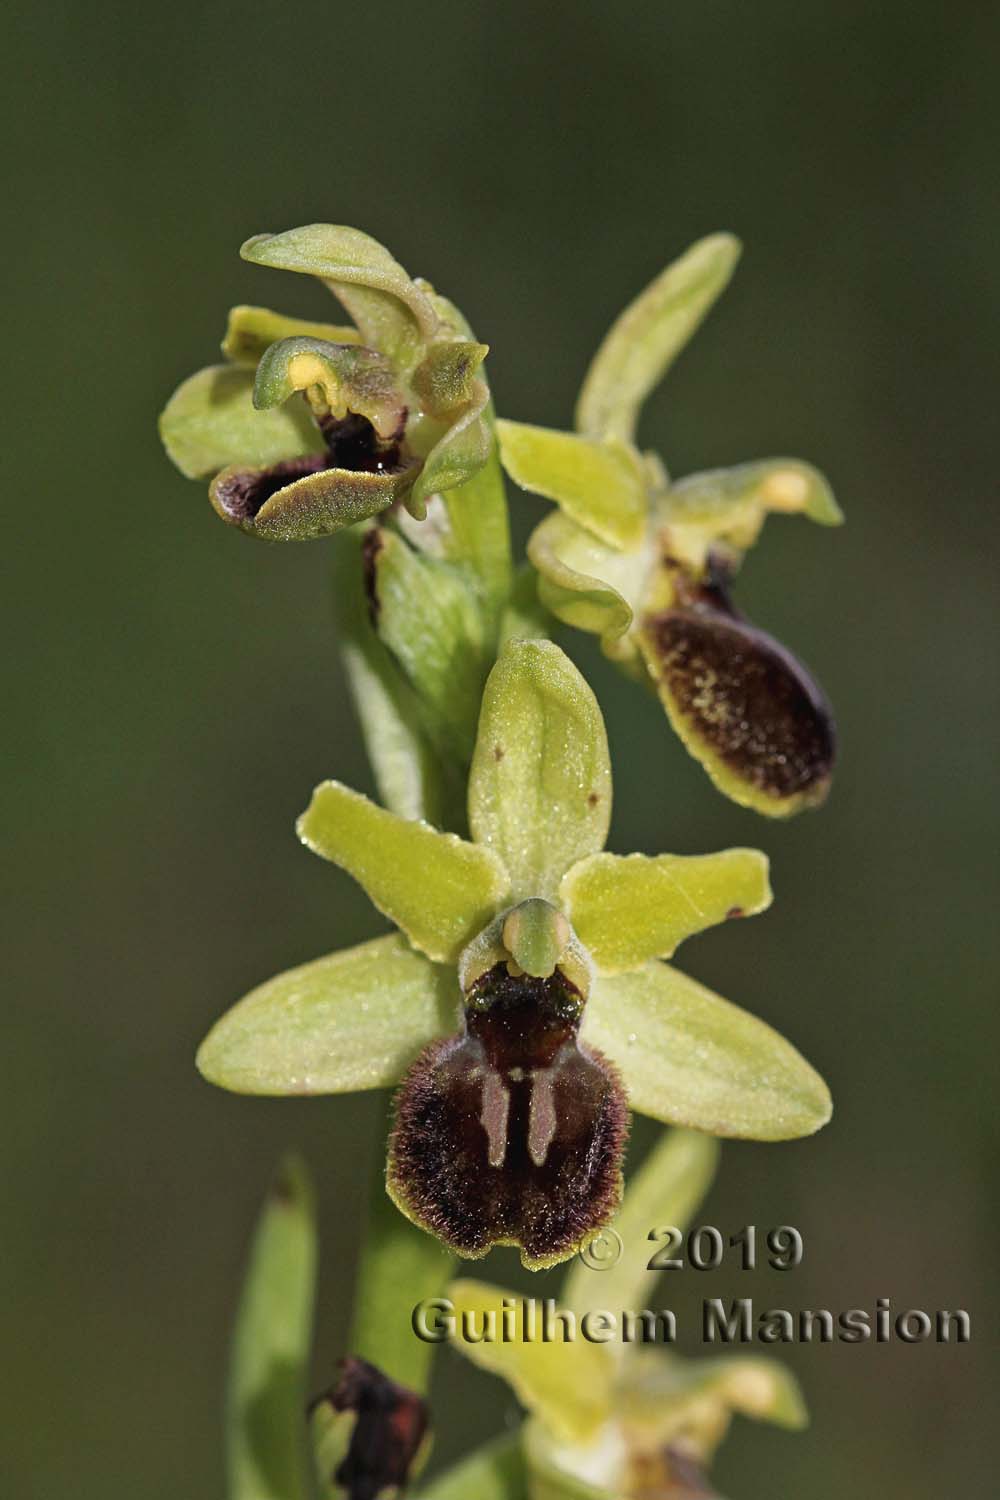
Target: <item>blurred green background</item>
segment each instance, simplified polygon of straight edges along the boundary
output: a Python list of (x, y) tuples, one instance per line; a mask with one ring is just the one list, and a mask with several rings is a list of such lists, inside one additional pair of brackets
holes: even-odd
[[(238, 261), (243, 237), (321, 218), (362, 226), (458, 301), (487, 342), (498, 407), (509, 416), (565, 426), (588, 355), (618, 307), (696, 235), (732, 228), (748, 246), (734, 285), (648, 409), (643, 431), (676, 472), (780, 452), (802, 455), (827, 470), (850, 520), (840, 533), (775, 519), (742, 577), (741, 603), (814, 665), (839, 709), (843, 763), (825, 812), (775, 827), (722, 802), (646, 703), (578, 636), (572, 647), (605, 701), (616, 768), (615, 848), (691, 852), (757, 841), (771, 852), (778, 901), (767, 917), (692, 941), (684, 967), (784, 1030), (831, 1080), (838, 1114), (820, 1138), (782, 1147), (730, 1146), (705, 1217), (725, 1229), (790, 1222), (805, 1234), (806, 1262), (792, 1275), (684, 1275), (669, 1287), (680, 1310), (707, 1295), (753, 1295), (761, 1305), (969, 1308), (975, 1327), (971, 1346), (816, 1346), (789, 1351), (815, 1415), (800, 1437), (742, 1425), (724, 1449), (716, 1477), (733, 1499), (985, 1496), (996, 1468), (987, 1414), (997, 1040), (996, 804), (989, 787), (1000, 714), (990, 632), (996, 568), (995, 410), (998, 358), (996, 8), (976, 4), (699, 0), (653, 5), (237, 4), (56, 4), (10, 11), (5, 135), (12, 147), (3, 383), (9, 430), (7, 510), (11, 879), (3, 909), (13, 961), (5, 1028), (4, 1493), (34, 1500), (214, 1500), (222, 1491), (219, 1409), (229, 1327), (251, 1221), (278, 1154), (300, 1143), (320, 1181), (324, 1248), (315, 1382), (328, 1382), (346, 1330), (366, 1150), (384, 1100), (247, 1101), (212, 1092), (192, 1070), (193, 1047), (224, 1004), (279, 968), (382, 930), (351, 882), (298, 848), (290, 825), (321, 775), (370, 786), (336, 658), (323, 544), (269, 548), (230, 532), (160, 455), (154, 417), (177, 380), (213, 357), (228, 305), (252, 300), (323, 317), (322, 289)], [(439, 1370), (444, 1457), (514, 1415), (507, 1391), (449, 1356)], [(515, 1274), (505, 1251), (488, 1265), (497, 1280)]]

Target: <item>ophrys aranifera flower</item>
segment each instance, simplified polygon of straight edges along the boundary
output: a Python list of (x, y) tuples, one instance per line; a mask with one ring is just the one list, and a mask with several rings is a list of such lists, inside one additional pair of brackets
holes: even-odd
[(338, 298), (354, 321), (347, 326), (310, 322), (245, 305), (232, 310), (222, 349), (228, 363), (202, 370), (183, 383), (169, 400), (159, 427), (169, 455), (187, 477), (209, 479), (212, 504), (224, 519), (253, 535), (280, 541), (325, 536), (401, 503), (415, 518), (424, 516), (428, 498), (465, 482), (486, 463), (493, 440), (484, 416), (489, 394), (480, 369), (488, 347), (475, 341), (460, 313), (426, 281), (411, 278), (384, 247), (357, 229), (316, 223), (277, 235), (259, 235), (243, 244), (241, 255), (252, 263), (314, 275)]
[(744, 554), (756, 541), (768, 513), (803, 514), (826, 526), (843, 519), (824, 476), (800, 460), (774, 458), (698, 473), (672, 483), (658, 456), (638, 450), (634, 435), (641, 405), (728, 282), (740, 249), (729, 235), (714, 235), (698, 243), (650, 284), (613, 325), (591, 364), (577, 405), (577, 432), (565, 433), (505, 420), (497, 424), (502, 456), (509, 473), (521, 486), (558, 502), (560, 509), (537, 526), (527, 551), (540, 576), (540, 597), (561, 620), (599, 635), (605, 652), (630, 674), (654, 686), (679, 737), (727, 796), (760, 812), (781, 817), (822, 801), (828, 791), (835, 753), (833, 718), (826, 698), (805, 667), (777, 641), (750, 623), (733, 605), (729, 586)]
[(618, 1207), (627, 1107), (719, 1135), (782, 1139), (811, 1133), (829, 1118), (829, 1095), (815, 1071), (774, 1031), (663, 962), (684, 939), (727, 917), (761, 912), (770, 902), (766, 858), (755, 850), (733, 849), (709, 856), (619, 856), (603, 852), (610, 822), (611, 774), (604, 726), (594, 695), (567, 657), (549, 641), (515, 640), (506, 644), (486, 684), (469, 784), (469, 840), (396, 816), (336, 782), (322, 783), (298, 826), (303, 842), (350, 873), (402, 932), (316, 961), (262, 985), (221, 1020), (203, 1044), (198, 1063), (208, 1079), (237, 1091), (271, 1094), (338, 1092), (400, 1083), (388, 1171), (388, 1188), (401, 1210), (464, 1256), (481, 1256), (495, 1243), (517, 1243), (526, 1265), (542, 1266), (565, 1258)]

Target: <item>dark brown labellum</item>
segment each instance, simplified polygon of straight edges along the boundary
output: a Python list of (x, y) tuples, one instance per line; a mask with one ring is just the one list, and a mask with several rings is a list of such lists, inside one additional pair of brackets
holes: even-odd
[(328, 416), (318, 419), (326, 444), (326, 452), (284, 460), (264, 469), (237, 464), (220, 471), (210, 486), (211, 503), (223, 518), (249, 532), (273, 540), (290, 540), (325, 535), (383, 510), (411, 487), (422, 464), (406, 450), (402, 427), (389, 439), (382, 439), (366, 417), (351, 413), (341, 420)]
[(428, 1427), (427, 1404), (413, 1391), (393, 1381), (375, 1366), (359, 1358), (352, 1357), (341, 1361), (341, 1374), (338, 1383), (313, 1403), (314, 1407), (327, 1400), (337, 1412), (354, 1411), (357, 1415), (347, 1454), (332, 1477), (335, 1483), (345, 1490), (350, 1500), (373, 1500), (382, 1495), (402, 1490), (407, 1483), (412, 1466)]
[(479, 977), (466, 999), (464, 1032), (428, 1046), (405, 1077), (399, 1091), (390, 1149), (389, 1184), (394, 1197), (410, 1216), (465, 1257), (481, 1257), (496, 1243), (519, 1244), (526, 1265), (542, 1266), (564, 1258), (615, 1211), (621, 1194), (621, 1164), (628, 1123), (626, 1096), (615, 1070), (601, 1055), (581, 1045), (577, 1037), (583, 1006), (579, 992), (558, 970), (547, 980), (511, 974), (503, 961)]
[(821, 801), (828, 789), (835, 756), (835, 730), (829, 702), (807, 670), (789, 651), (734, 610), (722, 580), (716, 578), (702, 587), (687, 581), (677, 588), (677, 603), (664, 611), (646, 616), (641, 625), (641, 645), (664, 701), (691, 752), (702, 759), (731, 796), (741, 786), (753, 806), (804, 805)]

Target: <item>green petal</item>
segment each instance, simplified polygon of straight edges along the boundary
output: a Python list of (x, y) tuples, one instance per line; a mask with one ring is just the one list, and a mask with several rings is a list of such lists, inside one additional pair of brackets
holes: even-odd
[(464, 946), (487, 925), (507, 896), (507, 878), (501, 861), (493, 852), (418, 822), (411, 822), (381, 808), (362, 795), (332, 780), (317, 786), (309, 807), (297, 822), (298, 835), (310, 849), (342, 867), (362, 885), (374, 905), (399, 926), (416, 946), (437, 962), (455, 961)]
[(440, 340), (432, 345), (424, 359), (413, 373), (412, 384), (425, 409), (431, 416), (442, 417), (473, 399), (475, 394), (476, 374), (489, 351), (489, 346), (466, 338)]
[(295, 460), (263, 468), (236, 462), (216, 475), (209, 488), (210, 502), (222, 519), (249, 534), (271, 541), (308, 540), (332, 535), (349, 526), (377, 515), (408, 494), (417, 472), (417, 464), (377, 472), (326, 467), (316, 468), (314, 462)]
[(560, 879), (570, 865), (603, 847), (610, 822), (611, 772), (604, 722), (592, 691), (567, 656), (551, 642), (513, 640), (504, 647), (486, 685), (469, 783), (469, 819), (474, 839), (500, 856), (511, 875), (513, 901), (533, 896), (555, 899)]
[(301, 1500), (308, 1494), (307, 1469), (302, 1451), (303, 1411), (311, 1335), (317, 1253), (314, 1197), (303, 1165), (293, 1159), (283, 1165), (258, 1223), (239, 1308), (232, 1353), (226, 1408), (228, 1492), (231, 1500)]
[(685, 1125), (721, 1136), (768, 1140), (790, 1139), (812, 1134), (829, 1120), (833, 1107), (825, 1083), (794, 1047), (767, 1025), (666, 964), (655, 962), (632, 974), (596, 980), (586, 1007), (581, 1036), (620, 1068), (632, 1108), (667, 1123)]
[(360, 344), (360, 333), (351, 325), (337, 325), (286, 316), (266, 308), (250, 305), (238, 305), (230, 310), (221, 349), (225, 357), (232, 362), (255, 367), (267, 348), (276, 341), (295, 336), (307, 336), (340, 344)]
[(257, 368), (254, 390), (254, 406), (261, 410), (283, 405), (289, 398), (314, 386), (319, 388), (333, 418), (344, 419), (350, 412), (359, 414), (368, 419), (382, 439), (389, 439), (402, 429), (406, 414), (406, 402), (396, 385), (393, 371), (385, 356), (363, 346), (333, 343), (311, 337), (299, 336), (281, 340), (271, 345), (262, 356)]
[(419, 1489), (416, 1500), (479, 1500), (528, 1500), (527, 1477), (522, 1453), (519, 1432), (504, 1435), (451, 1467), (430, 1484)]
[(818, 523), (827, 526), (842, 524), (844, 517), (827, 480), (815, 467), (796, 459), (774, 458), (686, 476), (665, 492), (658, 507), (659, 519), (671, 529), (679, 527), (698, 533), (704, 546), (713, 540), (724, 540), (742, 551), (754, 544), (767, 513), (803, 514)]
[(475, 596), (456, 567), (416, 553), (401, 536), (386, 529), (378, 531), (368, 544), (370, 586), (378, 634), (396, 658), (415, 691), (430, 738), (448, 756), (466, 766), (471, 756), (485, 674), (484, 622)]
[(233, 462), (262, 468), (301, 455), (320, 453), (324, 450), (323, 438), (305, 405), (263, 412), (255, 409), (252, 400), (254, 372), (227, 364), (205, 368), (185, 380), (170, 398), (159, 420), (160, 437), (172, 462), (187, 478), (208, 478)]
[(514, 481), (523, 488), (557, 502), (569, 517), (588, 529), (611, 547), (625, 549), (638, 547), (644, 538), (649, 507), (642, 460), (632, 447), (621, 443), (596, 441), (574, 434), (498, 419), (497, 432), (503, 464)]
[(652, 958), (669, 958), (684, 939), (730, 917), (753, 915), (766, 909), (771, 903), (767, 856), (753, 849), (736, 848), (705, 856), (661, 856), (597, 854), (571, 868), (561, 884), (561, 900), (583, 945), (590, 951), (599, 972), (612, 973), (638, 968)]
[(710, 1460), (734, 1412), (796, 1431), (808, 1425), (808, 1415), (798, 1382), (791, 1373), (775, 1360), (738, 1355), (712, 1360), (646, 1357), (631, 1361), (623, 1369), (622, 1408), (645, 1430), (655, 1432), (664, 1446), (681, 1437), (706, 1460)]
[[(525, 1322), (524, 1299), (503, 1289), (471, 1278), (453, 1282), (446, 1293), (454, 1309), (458, 1329), (464, 1316), (468, 1316), (474, 1330), (482, 1329), (484, 1316), (492, 1313), (497, 1331), (496, 1342), (470, 1342), (459, 1333), (452, 1345), (474, 1363), (507, 1381), (524, 1407), (538, 1416), (555, 1434), (569, 1441), (588, 1439), (610, 1414), (614, 1363), (604, 1345), (582, 1341), (542, 1340), (541, 1320), (533, 1338)], [(501, 1339), (505, 1305), (515, 1310), (506, 1314), (513, 1322), (514, 1336), (509, 1342)]]
[(256, 264), (315, 275), (327, 284), (350, 314), (367, 344), (406, 364), (413, 362), (423, 341), (431, 339), (438, 327), (438, 316), (430, 299), (383, 246), (363, 232), (344, 226), (312, 224), (274, 235), (266, 234), (253, 237), (241, 247), (241, 257)]
[(605, 651), (611, 656), (629, 648), (624, 638), (633, 620), (633, 606), (640, 593), (648, 565), (643, 554), (623, 553), (606, 545), (560, 512), (552, 513), (535, 529), (528, 543), (528, 557), (539, 573), (538, 594), (542, 603), (562, 622), (600, 636)]
[[(618, 1261), (597, 1273), (579, 1258), (573, 1264), (563, 1288), (563, 1302), (579, 1315), (590, 1309), (640, 1309), (650, 1306), (649, 1297), (660, 1272), (647, 1269), (651, 1254), (650, 1231), (662, 1226), (686, 1227), (713, 1182), (720, 1152), (717, 1140), (698, 1131), (676, 1129), (664, 1133), (637, 1173), (628, 1180), (622, 1207), (613, 1224), (624, 1248)], [(627, 1346), (618, 1343), (607, 1346), (621, 1354)]]
[(408, 509), (418, 519), (424, 519), (427, 503), (432, 495), (448, 491), (468, 482), (484, 467), (492, 451), (493, 437), (484, 413), (488, 404), (488, 390), (483, 380), (476, 380), (472, 398), (430, 450), (407, 502)]
[(436, 966), (411, 949), (402, 936), (394, 934), (317, 959), (279, 975), (250, 992), (216, 1023), (198, 1050), (197, 1066), (208, 1082), (238, 1093), (279, 1096), (339, 1093), (393, 1086), (426, 1042), (454, 1031), (460, 996), (454, 971)]
[(730, 234), (714, 234), (695, 243), (677, 260), (670, 264), (622, 313), (611, 328), (589, 367), (578, 401), (575, 424), (580, 432), (596, 437), (614, 436), (628, 442), (633, 440), (640, 407), (688, 341), (730, 279), (740, 253), (740, 243)]

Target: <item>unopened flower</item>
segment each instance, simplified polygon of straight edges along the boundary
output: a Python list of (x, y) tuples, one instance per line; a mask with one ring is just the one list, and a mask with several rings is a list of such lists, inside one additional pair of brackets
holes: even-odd
[(656, 454), (641, 454), (634, 441), (640, 407), (728, 282), (740, 249), (729, 235), (714, 235), (698, 243), (654, 280), (616, 321), (591, 364), (577, 405), (577, 433), (563, 433), (511, 421), (497, 423), (503, 463), (522, 487), (556, 501), (561, 508), (536, 527), (528, 552), (540, 575), (540, 597), (562, 621), (600, 635), (605, 652), (632, 675), (654, 684), (676, 733), (727, 796), (760, 812), (781, 817), (823, 800), (829, 787), (835, 749), (832, 713), (822, 691), (796, 657), (740, 614), (730, 597), (730, 584), (745, 551), (755, 543), (768, 513), (801, 513), (826, 526), (843, 520), (827, 482), (817, 470), (798, 460), (776, 458), (695, 474), (672, 484)]
[(298, 826), (303, 842), (350, 873), (402, 933), (319, 959), (256, 989), (219, 1022), (202, 1046), (198, 1063), (207, 1079), (236, 1091), (271, 1094), (338, 1092), (400, 1083), (388, 1170), (388, 1189), (403, 1212), (464, 1256), (479, 1257), (497, 1243), (518, 1244), (525, 1264), (539, 1267), (565, 1258), (618, 1207), (628, 1107), (719, 1135), (781, 1140), (813, 1132), (830, 1116), (829, 1095), (821, 1079), (793, 1048), (772, 1030), (662, 962), (684, 939), (728, 917), (758, 913), (771, 902), (765, 856), (735, 848), (711, 856), (619, 856), (602, 852), (610, 822), (611, 776), (604, 724), (592, 692), (566, 656), (549, 641), (514, 640), (506, 645), (486, 684), (469, 784), (468, 812), (471, 841), (395, 815), (336, 782), (322, 783)]
[(420, 519), (430, 496), (466, 482), (487, 460), (493, 439), (484, 416), (489, 394), (480, 369), (488, 347), (473, 340), (461, 314), (426, 282), (412, 279), (382, 246), (359, 230), (317, 223), (280, 234), (255, 236), (242, 247), (241, 256), (252, 263), (315, 275), (335, 294), (354, 321), (350, 327), (308, 322), (246, 305), (232, 309), (222, 349), (228, 363), (200, 371), (177, 388), (161, 418), (160, 431), (169, 455), (187, 477), (210, 479), (210, 499), (221, 517), (248, 533), (276, 541), (325, 536), (400, 503)]
[[(567, 1275), (560, 1307), (549, 1321), (560, 1330), (552, 1340), (533, 1337), (525, 1301), (499, 1287), (469, 1280), (452, 1283), (445, 1298), (454, 1347), (475, 1363), (507, 1381), (529, 1414), (521, 1436), (531, 1500), (572, 1495), (576, 1500), (684, 1500), (716, 1494), (707, 1477), (712, 1459), (735, 1413), (794, 1429), (804, 1427), (808, 1416), (795, 1378), (777, 1361), (741, 1355), (693, 1362), (663, 1348), (624, 1339), (625, 1316), (637, 1320), (650, 1305), (657, 1274), (648, 1270), (650, 1224), (686, 1225), (711, 1181), (716, 1157), (715, 1142), (693, 1132), (675, 1131), (664, 1137), (629, 1186), (616, 1225), (624, 1249), (621, 1260), (600, 1274), (580, 1262)], [(463, 1329), (509, 1328), (514, 1319), (513, 1337), (465, 1338)], [(592, 1337), (579, 1338), (580, 1325), (589, 1317)]]

